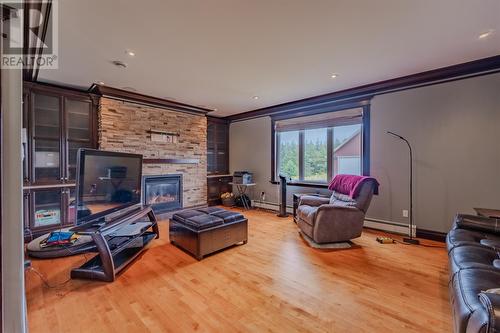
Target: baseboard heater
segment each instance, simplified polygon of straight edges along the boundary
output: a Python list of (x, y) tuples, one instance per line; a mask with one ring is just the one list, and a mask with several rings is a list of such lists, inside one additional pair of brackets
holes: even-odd
[[(252, 200), (252, 206), (254, 207), (271, 210), (278, 212), (279, 210), (279, 204), (275, 203), (262, 201)], [(293, 207), (289, 205), (287, 205), (286, 210), (289, 213), (293, 213)]]
[[(365, 218), (364, 227), (403, 235), (408, 235), (408, 225), (391, 221), (379, 219), (369, 218)], [(259, 208), (272, 210), (277, 212), (279, 209), (279, 204), (271, 202), (252, 200), (252, 206)], [(293, 213), (293, 207), (287, 205), (287, 212)], [(417, 227), (413, 226), (413, 236), (415, 236)]]

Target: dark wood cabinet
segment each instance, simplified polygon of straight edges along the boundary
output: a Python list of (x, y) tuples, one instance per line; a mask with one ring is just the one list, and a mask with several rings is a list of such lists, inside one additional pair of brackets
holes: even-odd
[(207, 179), (207, 195), (208, 205), (216, 205), (221, 204), (220, 195), (225, 192), (232, 192), (232, 186), (228, 184), (232, 181), (232, 177), (228, 176), (229, 170), (229, 123), (222, 119), (211, 117), (207, 117), (207, 172), (209, 176)]
[(227, 121), (220, 119), (211, 117), (207, 117), (207, 172), (209, 175), (228, 174), (229, 170), (229, 124)]
[(219, 176), (213, 177), (207, 177), (207, 186), (208, 190), (207, 197), (209, 206), (217, 205), (221, 205), (221, 201), (220, 194), (227, 192), (232, 192), (232, 186), (228, 183), (232, 182), (232, 176)]
[(45, 85), (30, 83), (25, 83), (24, 89), (23, 140), (24, 157), (23, 168), (24, 178), (25, 234), (28, 239), (58, 228), (74, 224), (74, 218), (70, 208), (74, 199), (74, 191), (76, 176), (76, 157), (78, 148), (97, 148), (97, 110), (98, 98), (87, 93)]

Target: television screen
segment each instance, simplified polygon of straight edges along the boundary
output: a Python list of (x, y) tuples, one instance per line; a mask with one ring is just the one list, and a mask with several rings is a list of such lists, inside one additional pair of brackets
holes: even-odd
[(80, 224), (95, 220), (125, 208), (140, 204), (141, 200), (142, 155), (95, 150), (89, 149), (82, 149), (78, 150), (77, 169), (76, 196), (77, 209), (76, 210), (76, 223)]

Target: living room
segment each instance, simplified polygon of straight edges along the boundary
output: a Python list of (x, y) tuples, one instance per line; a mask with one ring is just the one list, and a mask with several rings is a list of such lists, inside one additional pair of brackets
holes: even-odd
[(191, 331), (352, 332), (500, 332), (500, 155), (498, 151), (500, 114), (500, 4), (496, 1), (318, 1), (266, 2), (190, 1), (136, 2), (38, 0), (34, 1), (2, 1), (1, 137), (1, 332), (112, 332)]

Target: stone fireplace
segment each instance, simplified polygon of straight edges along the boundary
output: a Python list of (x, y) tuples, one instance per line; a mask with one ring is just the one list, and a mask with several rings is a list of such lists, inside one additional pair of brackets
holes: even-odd
[(151, 175), (143, 176), (142, 183), (143, 203), (147, 205), (151, 205), (156, 215), (157, 214), (162, 214), (171, 211), (181, 209), (183, 205), (182, 174), (170, 174), (168, 175)]
[[(206, 205), (207, 201), (207, 147), (206, 143), (207, 129), (207, 121), (205, 116), (180, 112), (119, 100), (102, 97), (100, 100), (98, 113), (99, 117), (98, 129), (99, 137), (99, 149), (142, 154), (144, 159), (142, 174), (146, 176), (155, 176), (151, 178), (152, 187), (163, 192), (177, 187), (167, 184), (165, 188), (156, 184), (156, 176), (182, 175), (181, 184), (178, 190), (182, 194), (176, 204), (181, 204), (182, 208), (194, 208)], [(159, 142), (153, 140), (151, 134), (153, 130), (172, 133), (178, 133), (175, 142)], [(164, 200), (165, 209), (172, 209), (173, 199), (167, 195), (157, 200)]]

